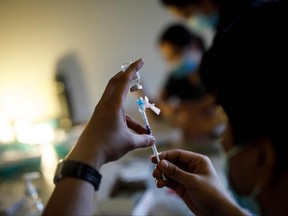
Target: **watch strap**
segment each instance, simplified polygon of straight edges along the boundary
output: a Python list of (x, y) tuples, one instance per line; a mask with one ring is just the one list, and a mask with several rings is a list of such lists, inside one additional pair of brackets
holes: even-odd
[(96, 192), (99, 188), (102, 176), (99, 172), (89, 165), (86, 164), (79, 161), (71, 160), (60, 160), (57, 167), (54, 178), (54, 184), (55, 184), (61, 180), (62, 178), (67, 177), (82, 179), (89, 182), (94, 186)]

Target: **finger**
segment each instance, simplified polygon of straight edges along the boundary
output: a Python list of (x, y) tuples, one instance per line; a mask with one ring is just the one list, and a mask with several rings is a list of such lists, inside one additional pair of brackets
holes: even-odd
[[(166, 159), (167, 153), (167, 151), (164, 151), (164, 155), (163, 152), (159, 152), (159, 159), (161, 160), (162, 159)], [(153, 163), (157, 164), (158, 162), (158, 160), (155, 155), (151, 155), (151, 159), (152, 163)], [(174, 150), (172, 151), (176, 151), (178, 150)]]
[(156, 167), (158, 166), (156, 166), (152, 173), (153, 178), (157, 179), (162, 178), (162, 172)]
[(134, 131), (139, 134), (147, 134), (147, 130), (134, 119), (132, 117), (127, 114), (126, 115), (126, 120), (128, 128), (132, 129)]
[(139, 148), (143, 148), (152, 146), (155, 142), (155, 137), (154, 137), (150, 135), (142, 134), (136, 134), (131, 132), (133, 137), (133, 144), (132, 149)]
[(157, 187), (161, 188), (165, 186), (170, 187), (168, 188), (174, 189), (176, 187), (175, 182), (176, 181), (172, 181), (169, 179), (163, 180), (162, 176), (162, 172), (157, 168), (157, 165), (152, 173), (153, 178), (155, 178), (155, 182)]
[(168, 181), (167, 180), (163, 181), (162, 179), (156, 179), (155, 183), (156, 181), (156, 185), (158, 188), (162, 188), (168, 185)]
[(157, 179), (155, 181), (157, 187), (160, 188), (167, 187), (175, 191), (175, 188), (178, 186), (176, 185), (180, 185), (178, 183), (172, 180), (164, 180), (161, 178)]
[(118, 82), (120, 78), (122, 74), (123, 76), (123, 71), (121, 71), (119, 72), (110, 79), (107, 85), (101, 98), (101, 99), (104, 98), (109, 98), (111, 95), (114, 89), (115, 89), (116, 83), (118, 83)]
[[(152, 156), (151, 154), (151, 162), (155, 164), (159, 163), (158, 162), (157, 158), (156, 157), (154, 153)], [(161, 153), (163, 152), (159, 152), (158, 155), (160, 160), (163, 159), (165, 159), (159, 155), (163, 154)]]
[[(205, 156), (195, 153), (192, 152), (179, 149), (172, 149), (174, 150), (170, 150), (162, 152), (161, 151), (161, 155), (159, 155), (160, 160), (163, 159), (164, 159), (171, 162), (175, 164), (176, 163), (186, 164), (187, 166), (187, 168), (191, 169), (191, 171), (195, 170), (199, 165), (199, 164), (203, 162)], [(151, 160), (153, 164), (154, 163), (158, 163), (157, 162), (156, 158), (152, 156)]]
[(114, 90), (115, 92), (116, 93), (112, 95), (114, 101), (121, 101), (125, 100), (127, 94), (129, 89), (129, 84), (131, 80), (138, 70), (142, 67), (144, 63), (143, 59), (140, 59), (131, 64), (123, 74), (123, 76), (121, 76), (120, 82), (119, 82)]
[(185, 172), (177, 166), (165, 160), (161, 160), (158, 164), (158, 167), (161, 172), (165, 174), (164, 175), (171, 179), (184, 185), (190, 185), (194, 183), (191, 183), (191, 182), (194, 176), (193, 174)]

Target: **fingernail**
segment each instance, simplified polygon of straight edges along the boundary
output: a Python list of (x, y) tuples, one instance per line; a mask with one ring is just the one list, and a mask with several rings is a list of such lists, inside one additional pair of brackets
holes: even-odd
[(154, 179), (156, 186), (158, 182), (158, 179)]
[(135, 61), (133, 61), (133, 63), (136, 62), (144, 62), (144, 59), (142, 58), (140, 58)]
[(148, 141), (148, 142), (150, 146), (154, 144), (155, 142), (155, 137), (153, 136), (149, 136)]

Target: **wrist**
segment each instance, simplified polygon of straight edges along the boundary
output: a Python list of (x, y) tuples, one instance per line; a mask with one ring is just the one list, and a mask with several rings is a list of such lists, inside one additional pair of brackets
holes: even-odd
[(75, 146), (69, 153), (65, 158), (68, 160), (73, 160), (81, 162), (91, 166), (92, 167), (97, 170), (100, 170), (101, 166), (105, 163), (105, 154), (101, 151), (98, 149), (91, 149), (87, 148), (87, 151), (84, 145), (83, 147), (81, 144), (77, 143)]

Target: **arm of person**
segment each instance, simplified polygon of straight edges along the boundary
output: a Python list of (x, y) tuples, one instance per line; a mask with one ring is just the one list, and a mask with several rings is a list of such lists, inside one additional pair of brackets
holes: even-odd
[[(146, 134), (146, 129), (139, 124), (131, 117), (125, 114), (124, 103), (129, 87), (129, 82), (133, 76), (143, 65), (143, 61), (140, 59), (134, 63), (124, 72), (120, 72), (113, 77), (109, 82), (89, 122), (75, 145), (65, 159), (78, 161), (87, 165), (98, 171), (103, 164), (120, 158), (129, 151), (138, 148), (151, 146), (155, 142), (155, 138)], [(56, 185), (51, 197), (44, 210), (43, 215), (93, 215), (94, 211), (94, 200), (95, 190), (92, 184), (85, 180), (68, 177), (63, 177)]]
[[(197, 215), (250, 215), (246, 211), (240, 208), (229, 196), (221, 182), (209, 158), (205, 156), (191, 152), (182, 150), (170, 150), (161, 153), (159, 156), (161, 161), (158, 164), (153, 173), (153, 177), (157, 180), (157, 187), (161, 188), (165, 186), (175, 191), (183, 200), (193, 213)], [(164, 173), (168, 180), (163, 181), (161, 173)], [(152, 156), (152, 162), (157, 164), (156, 158)]]

